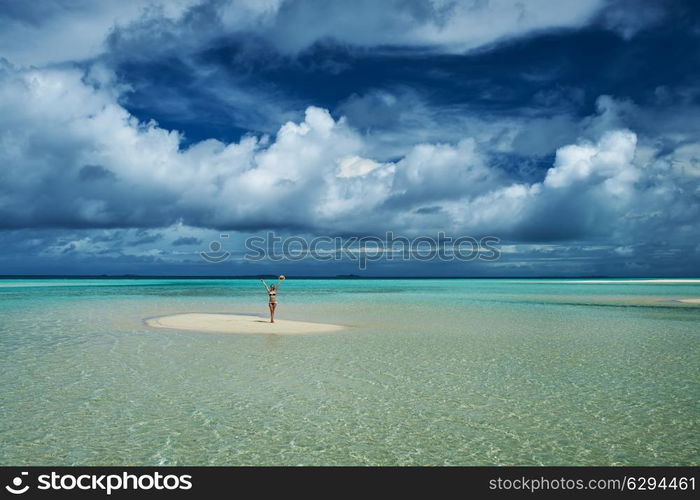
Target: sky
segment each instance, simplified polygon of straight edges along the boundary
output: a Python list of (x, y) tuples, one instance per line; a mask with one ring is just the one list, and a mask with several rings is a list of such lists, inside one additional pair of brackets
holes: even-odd
[[(35, 0), (0, 0), (0, 274), (250, 275), (254, 274), (400, 276), (699, 276), (700, 256), (700, 7), (695, 1), (571, 0), (397, 0), (352, 2), (329, 0)], [(498, 238), (501, 257), (495, 260), (379, 259), (360, 270), (354, 260), (251, 260), (246, 257), (245, 240), (272, 232), (281, 238), (382, 237), (389, 231), (408, 238), (433, 237), (441, 232), (453, 237)], [(217, 263), (202, 259), (202, 254), (228, 257)]]

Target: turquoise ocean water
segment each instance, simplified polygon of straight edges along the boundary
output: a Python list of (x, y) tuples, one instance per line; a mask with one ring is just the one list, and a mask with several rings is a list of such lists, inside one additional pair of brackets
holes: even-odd
[(700, 298), (700, 282), (686, 283), (537, 280), (287, 280), (280, 291), (279, 318), (350, 325), (344, 333), (312, 336), (249, 336), (157, 330), (144, 326), (143, 318), (179, 312), (266, 313), (266, 294), (256, 280), (162, 280), (0, 280), (0, 463), (4, 465), (240, 464), (535, 465), (627, 464), (631, 465), (700, 464), (700, 305), (677, 303), (676, 298)]

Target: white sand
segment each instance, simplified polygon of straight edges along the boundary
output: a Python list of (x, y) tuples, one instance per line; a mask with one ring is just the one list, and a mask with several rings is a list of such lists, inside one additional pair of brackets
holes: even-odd
[(700, 298), (687, 298), (685, 299), (678, 299), (679, 302), (685, 303), (696, 304), (700, 304)]
[(274, 323), (270, 323), (269, 320), (261, 317), (230, 314), (202, 313), (185, 313), (148, 319), (144, 322), (150, 327), (205, 332), (214, 332), (239, 334), (303, 335), (321, 333), (336, 332), (347, 328), (340, 325), (316, 323), (276, 319)]

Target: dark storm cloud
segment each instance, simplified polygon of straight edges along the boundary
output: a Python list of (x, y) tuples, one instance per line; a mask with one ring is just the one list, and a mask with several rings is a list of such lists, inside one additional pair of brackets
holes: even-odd
[[(505, 108), (532, 92), (521, 83), (518, 92), (512, 93), (513, 76), (518, 72), (507, 69), (509, 64), (519, 63), (521, 54), (496, 58), (500, 63), (485, 62), (477, 54), (472, 65), (462, 53), (498, 41), (526, 36), (530, 30), (543, 30), (584, 25), (604, 4), (598, 1), (579, 2), (572, 10), (550, 1), (546, 9), (534, 2), (528, 8), (516, 2), (500, 7), (486, 3), (448, 2), (441, 7), (427, 1), (418, 0), (410, 2), (338, 2), (286, 1), (276, 9), (262, 9), (254, 3), (211, 1), (197, 3), (176, 21), (160, 15), (150, 15), (128, 25), (114, 27), (108, 38), (106, 57), (133, 89), (125, 101), (136, 116), (157, 118), (163, 125), (184, 130), (191, 141), (213, 136), (223, 140), (236, 140), (248, 130), (270, 133), (285, 119), (298, 119), (309, 104), (332, 109), (352, 95), (398, 84), (428, 90), (434, 104), (471, 101), (477, 105)], [(538, 70), (530, 63), (527, 69)], [(489, 19), (488, 25), (479, 21)]]
[[(429, 51), (418, 46), (404, 46), (399, 50), (368, 50), (361, 35), (342, 43), (340, 33), (298, 47), (294, 54), (277, 46), (275, 40), (272, 28), (226, 27), (224, 2), (204, 2), (176, 22), (157, 16), (115, 29), (110, 36), (107, 58), (131, 89), (122, 102), (140, 119), (156, 118), (163, 127), (185, 131), (185, 144), (212, 137), (225, 141), (237, 140), (248, 132), (274, 133), (283, 121), (300, 119), (308, 105), (326, 107), (337, 117), (342, 115), (379, 145), (372, 154), (385, 154), (385, 160), (405, 154), (406, 146), (423, 141), (459, 141), (466, 129), (482, 127), (472, 116), (507, 129), (511, 120), (540, 120), (534, 127), (520, 127), (521, 140), (515, 141), (525, 154), (547, 155), (578, 138), (580, 131), (572, 122), (593, 114), (598, 96), (607, 94), (645, 104), (654, 99), (657, 87), (673, 89), (691, 84), (700, 76), (697, 51), (686, 50), (697, 42), (689, 11), (693, 3), (658, 3), (634, 10), (627, 2), (610, 2), (602, 6), (589, 25), (578, 29), (548, 30), (504, 40), (487, 49), (455, 54), (434, 40)], [(285, 30), (305, 31), (306, 7), (291, 2), (274, 15), (271, 26), (285, 25)], [(449, 16), (449, 9), (434, 15)]]
[[(607, 249), (598, 254), (581, 250), (582, 260), (636, 258), (640, 268), (663, 257), (647, 250), (657, 243), (665, 251), (698, 252), (684, 242), (697, 240), (700, 94), (697, 7), (691, 2), (579, 2), (478, 3), (288, 1), (263, 7), (260, 2), (183, 0), (160, 8), (147, 0), (128, 5), (118, 2), (31, 2), (0, 9), (0, 56), (0, 109), (0, 227), (6, 236), (14, 230), (77, 231), (67, 240), (55, 237), (50, 255), (105, 255), (117, 260), (165, 262), (171, 257), (153, 244), (180, 252), (209, 239), (189, 234), (170, 237), (165, 229), (181, 226), (250, 232), (266, 229), (315, 234), (375, 234), (389, 229), (415, 234), (443, 229), (458, 233), (496, 234), (514, 244), (568, 244), (563, 256), (594, 243)], [(96, 21), (78, 38), (74, 28), (92, 15)], [(522, 250), (524, 258), (538, 263), (536, 251)]]

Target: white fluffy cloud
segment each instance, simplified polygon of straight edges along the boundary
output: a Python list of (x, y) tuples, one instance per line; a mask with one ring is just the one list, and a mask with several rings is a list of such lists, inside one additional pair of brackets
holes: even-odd
[(357, 46), (424, 46), (451, 52), (461, 52), (540, 30), (583, 26), (605, 6), (604, 0), (585, 0), (569, 3), (552, 0), (494, 0), (487, 2), (468, 0), (423, 0), (412, 2), (393, 0), (382, 2), (363, 0), (355, 2), (334, 1), (262, 0), (116, 0), (63, 2), (58, 0), (45, 0), (40, 2), (17, 2), (0, 10), (0, 54), (15, 64), (36, 65), (91, 58), (104, 51), (104, 40), (116, 29), (119, 33), (121, 42), (125, 44), (138, 40), (142, 50), (143, 37), (149, 38), (155, 47), (166, 48), (176, 41), (179, 48), (201, 46), (216, 37), (253, 33), (266, 40), (283, 53), (296, 53), (319, 41), (332, 39), (337, 42)]
[(611, 195), (621, 196), (629, 193), (640, 176), (638, 170), (632, 163), (634, 156), (637, 140), (636, 135), (630, 131), (616, 131), (606, 133), (597, 144), (583, 144), (571, 145), (560, 148), (557, 152), (554, 167), (548, 171), (543, 184), (549, 188), (567, 188), (576, 183), (582, 183), (592, 179), (594, 183), (602, 181), (603, 188)]
[(455, 220), (459, 220), (462, 226), (476, 228), (483, 232), (490, 230), (495, 233), (515, 234), (526, 239), (548, 239), (547, 232), (554, 239), (569, 239), (594, 235), (600, 231), (609, 232), (613, 221), (606, 218), (623, 216), (640, 193), (636, 184), (641, 175), (640, 169), (634, 164), (637, 136), (629, 130), (616, 130), (605, 133), (597, 143), (584, 142), (563, 147), (557, 151), (555, 163), (546, 173), (543, 181), (530, 184), (513, 183), (478, 195), (463, 203), (452, 203), (447, 207)]
[(364, 220), (383, 217), (376, 210), (390, 201), (401, 207), (459, 197), (492, 184), (495, 175), (485, 167), (472, 139), (454, 145), (420, 144), (398, 163), (381, 163), (365, 157), (365, 139), (342, 119), (335, 121), (325, 109), (309, 107), (302, 123), (284, 123), (274, 138), (249, 136), (237, 143), (226, 144), (208, 139), (182, 150), (180, 135), (151, 123), (140, 123), (117, 103), (113, 87), (102, 88), (77, 69), (17, 70), (5, 65), (0, 86), (0, 103), (7, 112), (0, 119), (4, 132), (0, 133), (3, 187), (0, 199), (0, 211), (4, 227), (43, 226), (99, 227), (167, 225), (181, 218), (190, 224), (212, 227), (250, 228), (271, 227), (329, 228), (339, 221), (358, 230)]
[(686, 219), (698, 214), (698, 169), (700, 146), (687, 143), (664, 155), (647, 145), (639, 146), (637, 134), (627, 129), (613, 129), (602, 134), (596, 142), (582, 141), (558, 149), (554, 163), (537, 182), (525, 183), (489, 163), (489, 155), (472, 136), (451, 144), (421, 143), (411, 147), (403, 157), (388, 163), (369, 156), (366, 138), (343, 119), (336, 120), (324, 109), (309, 107), (302, 122), (283, 124), (275, 136), (247, 137), (231, 144), (209, 139), (184, 148), (180, 133), (139, 121), (118, 104), (119, 91), (105, 70), (51, 69), (20, 70), (4, 64), (0, 76), (0, 172), (0, 223), (4, 228), (44, 227), (102, 228), (109, 227), (163, 227), (178, 223), (201, 227), (249, 230), (276, 228), (314, 232), (354, 232), (442, 230), (496, 234), (504, 238), (528, 240), (587, 238), (605, 234), (621, 238), (615, 245), (623, 245), (638, 231), (662, 227), (673, 218), (673, 227), (683, 229)]
[(516, 37), (532, 31), (583, 26), (605, 4), (598, 0), (583, 0), (571, 3), (548, 0), (533, 0), (526, 2), (515, 0), (494, 0), (487, 2), (467, 0), (438, 0), (411, 2), (394, 1), (382, 2), (364, 0), (357, 2), (304, 2), (292, 1), (281, 3), (274, 17), (269, 10), (263, 13), (262, 24), (268, 30), (267, 35), (281, 51), (299, 51), (320, 40), (329, 39), (358, 46), (378, 46), (397, 45), (439, 47), (452, 52), (460, 52), (483, 46), (503, 39)]
[(166, 19), (179, 18), (188, 7), (194, 4), (197, 0), (99, 0), (75, 0), (68, 2), (57, 0), (5, 2), (0, 9), (0, 57), (4, 57), (16, 64), (27, 65), (40, 65), (65, 61), (86, 59), (95, 56), (104, 50), (103, 42), (112, 28), (118, 25), (128, 25), (149, 9), (158, 9), (159, 15)]

